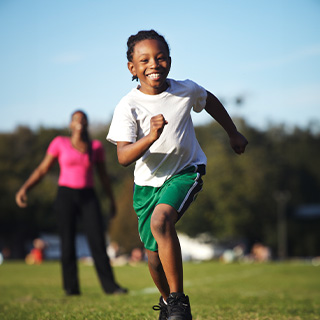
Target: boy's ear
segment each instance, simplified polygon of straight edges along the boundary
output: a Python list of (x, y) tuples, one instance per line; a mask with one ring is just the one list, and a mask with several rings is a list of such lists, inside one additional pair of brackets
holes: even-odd
[(133, 63), (129, 61), (127, 65), (128, 69), (133, 76), (136, 76), (136, 73), (135, 68)]

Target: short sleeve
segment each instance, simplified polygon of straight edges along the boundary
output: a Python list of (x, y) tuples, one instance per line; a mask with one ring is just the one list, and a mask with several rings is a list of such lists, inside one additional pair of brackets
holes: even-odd
[(134, 112), (129, 105), (124, 102), (120, 102), (117, 106), (114, 112), (113, 118), (111, 123), (107, 137), (107, 140), (116, 145), (118, 141), (135, 142), (137, 138), (137, 126), (136, 119), (134, 115)]
[(63, 139), (59, 136), (55, 138), (54, 138), (49, 145), (47, 150), (47, 154), (49, 154), (56, 158), (58, 158), (60, 153), (61, 139)]
[(206, 106), (207, 92), (203, 87), (194, 82), (193, 83), (194, 94), (193, 97), (194, 97), (193, 110), (198, 113), (202, 111), (205, 107)]
[(94, 154), (94, 161), (97, 162), (103, 162), (105, 160), (104, 149), (102, 143), (98, 140), (93, 140), (92, 142), (92, 146)]

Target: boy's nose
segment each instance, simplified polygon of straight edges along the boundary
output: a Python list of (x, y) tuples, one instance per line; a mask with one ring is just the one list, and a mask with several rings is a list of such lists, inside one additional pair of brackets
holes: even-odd
[(153, 59), (151, 62), (151, 66), (155, 68), (159, 66), (159, 61), (157, 59)]

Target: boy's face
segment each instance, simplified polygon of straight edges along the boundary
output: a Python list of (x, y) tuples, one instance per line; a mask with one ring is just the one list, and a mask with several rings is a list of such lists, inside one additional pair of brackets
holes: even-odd
[(132, 75), (138, 77), (141, 85), (140, 90), (142, 93), (153, 95), (161, 93), (167, 89), (166, 79), (169, 73), (171, 65), (171, 59), (165, 45), (161, 41), (150, 39), (146, 40), (143, 40), (137, 43), (134, 48), (132, 62), (128, 62), (128, 68)]

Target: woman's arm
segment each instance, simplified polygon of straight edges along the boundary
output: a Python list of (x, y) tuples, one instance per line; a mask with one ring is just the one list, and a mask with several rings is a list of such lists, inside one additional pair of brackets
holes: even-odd
[(46, 154), (44, 158), (37, 168), (34, 170), (30, 176), (22, 186), (16, 194), (16, 197), (15, 197), (17, 205), (22, 208), (27, 206), (27, 192), (33, 187), (44, 177), (55, 162), (56, 158), (49, 154)]
[(228, 135), (230, 140), (230, 144), (234, 151), (238, 154), (244, 153), (246, 146), (248, 143), (247, 139), (240, 133), (238, 131), (235, 125), (230, 117), (228, 113), (219, 100), (211, 93), (207, 90), (207, 97), (205, 109), (217, 122), (221, 125)]

